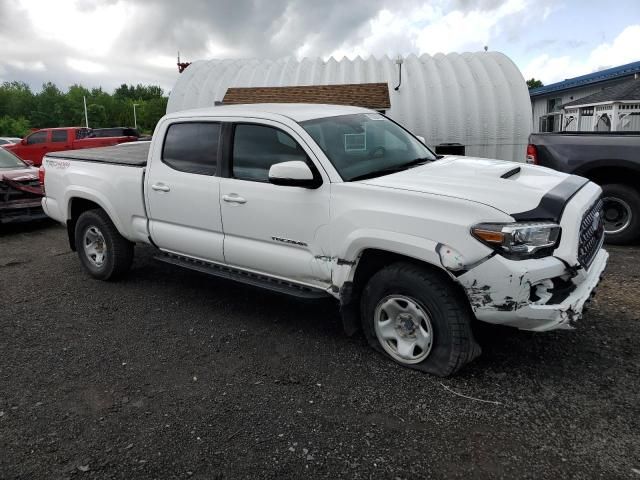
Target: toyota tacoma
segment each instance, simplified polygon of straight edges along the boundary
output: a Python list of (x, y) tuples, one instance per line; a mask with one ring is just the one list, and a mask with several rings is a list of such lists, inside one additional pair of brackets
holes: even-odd
[(604, 234), (600, 187), (586, 179), (537, 166), (477, 158), (435, 155), (420, 139), (384, 115), (364, 108), (330, 105), (264, 104), (221, 106), (169, 114), (161, 119), (150, 143), (47, 154), (42, 167), (44, 212), (67, 227), (70, 245), (90, 276), (106, 281), (124, 276), (132, 262), (135, 244), (152, 244), (163, 262), (309, 299), (330, 295), (340, 302), (344, 328), (350, 335), (360, 328), (372, 346), (401, 365), (443, 376), (452, 374), (481, 353), (471, 327), (476, 320), (534, 331), (573, 328), (605, 270), (608, 254), (602, 247)]

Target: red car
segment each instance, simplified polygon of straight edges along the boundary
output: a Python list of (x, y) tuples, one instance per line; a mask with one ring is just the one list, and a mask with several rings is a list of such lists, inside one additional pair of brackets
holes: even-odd
[(19, 143), (2, 147), (12, 152), (24, 160), (31, 160), (35, 166), (40, 166), (44, 155), (51, 152), (82, 149), (116, 145), (116, 144), (138, 140), (137, 136), (98, 137), (98, 138), (90, 137), (91, 133), (91, 129), (79, 127), (42, 129), (31, 133)]
[(3, 148), (0, 148), (0, 224), (13, 222), (46, 218), (41, 206), (43, 191), (39, 183), (38, 170)]

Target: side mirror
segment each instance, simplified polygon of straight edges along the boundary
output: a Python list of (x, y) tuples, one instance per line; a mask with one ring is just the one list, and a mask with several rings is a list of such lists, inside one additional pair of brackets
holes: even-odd
[(27, 141), (26, 138), (24, 138), (20, 141), (21, 145), (27, 145)]
[(269, 181), (275, 185), (288, 186), (294, 186), (308, 188), (317, 188), (320, 183), (314, 176), (308, 165), (302, 161), (288, 161), (274, 164), (270, 167), (269, 174)]
[(34, 162), (31, 160), (23, 160), (24, 163), (31, 167), (34, 167)]
[(422, 142), (422, 143), (426, 145), (426, 141), (424, 137), (419, 135), (416, 135), (416, 138)]

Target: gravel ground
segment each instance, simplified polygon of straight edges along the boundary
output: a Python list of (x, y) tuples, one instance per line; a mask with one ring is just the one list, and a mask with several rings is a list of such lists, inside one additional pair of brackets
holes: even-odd
[(593, 306), (576, 331), (536, 334), (496, 328), (482, 329), (483, 355), (454, 378), (442, 379), (398, 367), (367, 347), (363, 339), (343, 336), (336, 306), (328, 301), (309, 303), (182, 270), (153, 261), (151, 249), (140, 247), (130, 276), (117, 284), (89, 280), (68, 248), (63, 227), (46, 223), (3, 229), (0, 236), (0, 478), (137, 478), (506, 478), (640, 478), (640, 247), (611, 248), (611, 262)]

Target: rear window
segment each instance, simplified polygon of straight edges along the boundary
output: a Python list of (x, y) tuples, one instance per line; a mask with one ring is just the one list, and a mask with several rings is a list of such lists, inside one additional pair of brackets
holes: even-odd
[(218, 149), (220, 133), (220, 124), (208, 122), (173, 123), (167, 131), (162, 154), (162, 162), (176, 170), (184, 172), (205, 175), (215, 175), (217, 166)]
[(90, 134), (91, 130), (87, 128), (80, 128), (82, 129), (77, 129), (75, 133), (76, 133), (76, 139), (78, 140), (86, 138), (90, 136)]

